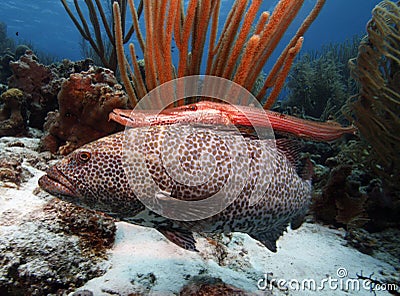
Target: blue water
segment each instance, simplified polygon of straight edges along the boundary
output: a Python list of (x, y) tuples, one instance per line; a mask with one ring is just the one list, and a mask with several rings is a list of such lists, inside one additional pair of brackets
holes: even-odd
[[(29, 41), (33, 43), (36, 48), (55, 56), (75, 60), (82, 58), (80, 46), (81, 37), (66, 13), (60, 1), (56, 0), (2, 0), (0, 6), (0, 20), (8, 25), (8, 36), (20, 42)], [(303, 50), (316, 49), (322, 45), (331, 42), (340, 42), (352, 37), (353, 35), (365, 33), (365, 26), (371, 15), (372, 8), (381, 1), (375, 0), (327, 0), (324, 9), (306, 34)], [(302, 18), (312, 7), (316, 0), (306, 0), (304, 6), (298, 18)], [(232, 0), (223, 0), (221, 18), (228, 12), (231, 6)], [(283, 43), (287, 42), (295, 31), (300, 20), (297, 20), (289, 30)], [(278, 0), (265, 0), (263, 4), (264, 10), (271, 10)], [(84, 0), (79, 1), (84, 7)], [(68, 0), (71, 5), (74, 1)], [(140, 1), (135, 0), (135, 4)]]

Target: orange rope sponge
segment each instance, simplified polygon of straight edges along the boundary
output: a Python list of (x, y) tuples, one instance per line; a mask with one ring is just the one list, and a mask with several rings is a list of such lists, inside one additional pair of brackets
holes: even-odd
[[(165, 0), (161, 1), (143, 0), (146, 32), (145, 37), (140, 31), (137, 15), (133, 0), (128, 0), (134, 27), (144, 58), (145, 81), (141, 80), (138, 62), (135, 56), (136, 50), (130, 46), (131, 59), (133, 66), (133, 71), (127, 62), (123, 59), (124, 53), (121, 24), (115, 24), (116, 48), (121, 76), (133, 105), (137, 104), (137, 96), (141, 97), (146, 93), (158, 86), (172, 79), (192, 75), (200, 75), (203, 56), (207, 59), (205, 74), (231, 79), (251, 91), (268, 60), (290, 25), (296, 17), (305, 0), (279, 0), (271, 14), (267, 12), (261, 12), (262, 0), (235, 0), (220, 33), (218, 29), (221, 0), (190, 0), (185, 7), (182, 0)], [(304, 33), (319, 13), (326, 0), (317, 0), (316, 5), (299, 28), (289, 43), (282, 52), (268, 75), (261, 90), (255, 95), (259, 101), (263, 101), (268, 89), (273, 88), (264, 108), (270, 108), (274, 102), (282, 88), (294, 59), (301, 47)], [(176, 70), (172, 60), (172, 45), (175, 41), (179, 54)], [(122, 17), (117, 13), (118, 4), (113, 5), (115, 22), (123, 22)], [(204, 54), (205, 42), (209, 40), (208, 52)], [(181, 105), (185, 103), (182, 99), (174, 105)]]
[[(284, 62), (284, 64), (279, 74), (278, 75), (272, 91), (265, 104), (264, 105), (264, 109), (270, 109), (275, 102), (279, 94), (283, 87), (286, 78), (290, 70), (294, 60), (296, 56), (300, 50), (302, 46), (304, 38), (300, 37), (297, 42), (295, 46), (289, 50), (288, 54)], [(266, 91), (266, 89), (264, 90), (265, 84), (262, 90), (262, 91)]]

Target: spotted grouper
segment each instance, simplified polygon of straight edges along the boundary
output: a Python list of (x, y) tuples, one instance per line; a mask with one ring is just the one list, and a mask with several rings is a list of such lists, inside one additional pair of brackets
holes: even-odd
[(124, 221), (156, 229), (172, 242), (188, 250), (197, 251), (192, 232), (209, 233), (224, 233), (239, 232), (246, 233), (266, 246), (270, 250), (276, 253), (276, 241), (290, 225), (293, 230), (299, 227), (311, 200), (311, 183), (312, 167), (310, 161), (300, 159), (298, 146), (288, 139), (261, 139), (239, 134), (227, 129), (202, 126), (179, 124), (181, 125), (142, 127), (134, 128), (99, 139), (76, 150), (47, 170), (46, 174), (40, 178), (39, 184), (42, 189), (64, 200), (89, 209), (100, 211)]

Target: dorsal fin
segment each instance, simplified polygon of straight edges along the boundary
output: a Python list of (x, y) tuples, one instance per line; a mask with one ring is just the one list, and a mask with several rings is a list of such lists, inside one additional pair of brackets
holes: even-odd
[(276, 139), (276, 147), (283, 153), (293, 166), (294, 167), (296, 167), (298, 162), (300, 161), (300, 154), (302, 147), (301, 143), (298, 141), (292, 139), (284, 138), (278, 138), (280, 139)]
[(281, 151), (286, 157), (295, 169), (297, 173), (302, 179), (307, 180), (311, 180), (313, 173), (313, 165), (309, 158), (310, 157), (300, 157), (300, 153), (303, 147), (301, 142), (291, 139), (285, 138), (276, 139), (276, 145), (277, 149)]

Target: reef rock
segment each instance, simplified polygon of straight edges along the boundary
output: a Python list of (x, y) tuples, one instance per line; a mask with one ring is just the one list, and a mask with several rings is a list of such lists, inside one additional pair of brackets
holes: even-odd
[(0, 59), (0, 83), (7, 84), (8, 78), (13, 74), (10, 63), (16, 61), (28, 51), (32, 51), (31, 50), (28, 46), (21, 44), (16, 47), (15, 52), (14, 52), (8, 48), (1, 54)]
[[(314, 196), (314, 201), (312, 208), (317, 221), (330, 224), (339, 227), (345, 227), (348, 229), (354, 227), (362, 227), (368, 231), (373, 232), (381, 231), (390, 228), (399, 228), (400, 222), (398, 218), (400, 211), (399, 192), (388, 186), (387, 181), (376, 173), (377, 166), (371, 157), (367, 144), (363, 141), (356, 139), (340, 144), (329, 153), (324, 153), (322, 149), (318, 151), (319, 159), (315, 157), (311, 156), (311, 158), (321, 162), (315, 166), (315, 177), (313, 180)], [(317, 151), (318, 146), (313, 145)]]
[[(21, 50), (17, 53), (12, 50), (15, 48), (15, 41), (11, 38), (8, 37), (7, 30), (7, 26), (4, 22), (0, 22), (0, 84), (7, 84), (7, 80), (12, 74), (12, 72), (9, 63), (19, 58), (16, 58), (17, 54), (22, 52)], [(20, 45), (16, 48), (22, 49), (24, 45)]]
[(24, 94), (21, 90), (14, 88), (8, 90), (1, 95), (0, 120), (0, 136), (4, 136), (17, 135), (25, 133), (27, 125), (27, 118), (26, 99)]
[(10, 65), (10, 62), (15, 60), (14, 55), (13, 53), (8, 50), (4, 52), (3, 52), (0, 57), (0, 83), (6, 84), (7, 83), (7, 79), (12, 75), (12, 72), (9, 63)]
[(10, 62), (10, 64), (13, 74), (8, 81), (9, 87), (17, 88), (23, 91), (26, 97), (27, 105), (29, 112), (29, 126), (36, 128), (42, 129), (46, 115), (49, 111), (57, 109), (57, 96), (62, 80), (60, 80), (56, 72), (51, 67), (38, 63), (36, 56), (34, 55), (32, 51), (27, 51), (18, 61)]
[(117, 81), (112, 71), (107, 69), (91, 67), (88, 71), (79, 73), (71, 74), (69, 78), (63, 82), (61, 90), (58, 95), (59, 111), (49, 112), (45, 125), (46, 134), (42, 139), (42, 149), (50, 151), (54, 153), (58, 151), (62, 154), (67, 154), (82, 145), (101, 137), (120, 130), (121, 128), (117, 123), (108, 121), (108, 114), (115, 108), (126, 108), (127, 104), (127, 98), (120, 85)]
[(68, 79), (71, 74), (75, 73), (79, 73), (83, 71), (88, 71), (90, 67), (90, 66), (94, 66), (94, 63), (92, 59), (88, 58), (84, 60), (76, 61), (74, 62), (67, 59), (63, 59), (61, 62), (56, 65), (56, 70), (58, 73), (59, 77), (62, 77)]

